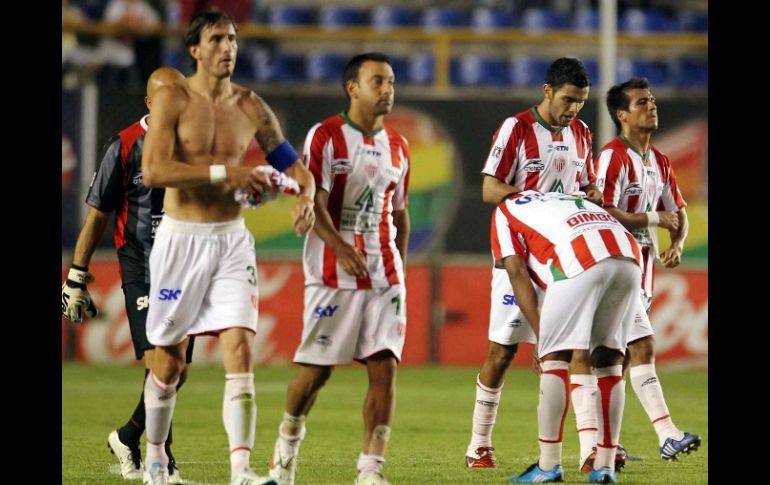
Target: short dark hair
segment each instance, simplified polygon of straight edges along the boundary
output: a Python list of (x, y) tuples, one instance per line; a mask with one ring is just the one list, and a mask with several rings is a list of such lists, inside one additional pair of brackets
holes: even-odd
[(383, 62), (392, 65), (391, 60), (387, 55), (379, 52), (369, 52), (356, 55), (347, 62), (343, 70), (342, 77), (342, 86), (347, 97), (347, 82), (358, 78), (359, 71), (362, 64), (367, 61)]
[(558, 90), (562, 86), (566, 84), (570, 84), (580, 88), (584, 88), (591, 85), (587, 71), (583, 63), (578, 59), (574, 58), (562, 57), (551, 63), (547, 70), (545, 77), (545, 84), (549, 84), (554, 90)]
[[(238, 30), (235, 21), (228, 15), (216, 7), (213, 7), (196, 12), (191, 19), (185, 34), (185, 47), (188, 48), (199, 44), (202, 31), (209, 27), (214, 26), (220, 23), (231, 23), (236, 31)], [(191, 65), (193, 72), (197, 71), (197, 62), (191, 55)]]
[(650, 89), (650, 84), (647, 78), (632, 78), (622, 83), (612, 86), (608, 91), (606, 97), (606, 105), (610, 116), (617, 129), (621, 131), (621, 124), (617, 116), (617, 111), (620, 110), (628, 111), (630, 106), (630, 99), (626, 92), (627, 90), (636, 89)]

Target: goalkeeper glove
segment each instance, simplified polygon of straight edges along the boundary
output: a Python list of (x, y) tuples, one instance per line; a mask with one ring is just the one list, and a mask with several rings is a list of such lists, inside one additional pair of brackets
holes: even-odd
[(75, 323), (80, 323), (84, 316), (88, 318), (94, 318), (98, 313), (96, 308), (87, 289), (86, 285), (94, 280), (94, 276), (87, 272), (87, 268), (78, 266), (73, 264), (69, 272), (67, 279), (62, 287), (62, 314), (64, 318)]

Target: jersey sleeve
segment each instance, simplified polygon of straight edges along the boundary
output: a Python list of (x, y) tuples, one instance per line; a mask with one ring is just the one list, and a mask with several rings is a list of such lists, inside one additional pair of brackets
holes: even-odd
[(332, 141), (327, 129), (320, 122), (310, 129), (306, 138), (303, 150), (303, 161), (308, 170), (313, 174), (317, 188), (318, 187), (330, 193), (332, 184), (331, 161), (333, 152)]
[(124, 180), (126, 175), (125, 168), (121, 162), (121, 139), (116, 136), (105, 145), (99, 166), (92, 179), (86, 199), (87, 204), (103, 212), (111, 212), (117, 209), (125, 197), (125, 189)]
[(666, 160), (667, 176), (664, 181), (662, 194), (659, 203), (658, 208), (662, 210), (674, 211), (686, 207), (686, 203), (678, 186), (675, 174), (667, 157)]
[(623, 190), (624, 180), (626, 172), (621, 161), (613, 149), (610, 148), (600, 151), (595, 163), (595, 173), (597, 186), (603, 193), (603, 206), (619, 207), (620, 200)]
[(400, 180), (395, 189), (393, 197), (393, 210), (405, 210), (408, 206), (408, 193), (409, 179), (411, 171), (411, 160), (407, 140), (402, 137), (404, 143), (400, 146), (401, 152), (402, 150), (401, 156), (404, 166), (404, 172)]
[(514, 117), (506, 119), (494, 134), (492, 144), (481, 173), (493, 176), (507, 183), (512, 178), (511, 175), (515, 169), (516, 157), (518, 140), (516, 126), (520, 122)]
[(526, 257), (527, 251), (525, 246), (516, 234), (502, 208), (504, 201), (493, 212), (491, 224), (490, 242), (496, 268), (503, 268), (503, 259), (508, 256), (515, 255)]

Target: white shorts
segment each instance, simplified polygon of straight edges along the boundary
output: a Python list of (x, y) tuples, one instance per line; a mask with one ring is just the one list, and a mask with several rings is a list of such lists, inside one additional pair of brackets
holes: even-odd
[(639, 293), (641, 282), (641, 269), (631, 261), (617, 258), (611, 258), (600, 261), (577, 276), (552, 283), (545, 294), (540, 319), (540, 339), (538, 347), (538, 355), (542, 357), (550, 353), (563, 350), (578, 349), (593, 351), (597, 346), (604, 346), (625, 353), (628, 333), (638, 315), (643, 311)]
[(645, 296), (642, 290), (640, 293), (640, 306), (637, 314), (627, 336), (627, 344), (648, 336), (654, 335), (654, 331), (649, 318), (649, 310), (650, 312), (652, 298)]
[[(493, 342), (503, 345), (511, 345), (524, 342), (533, 344), (538, 341), (529, 323), (516, 302), (508, 274), (506, 269), (492, 268), (491, 300), (488, 339)], [(538, 304), (542, 304), (544, 291), (539, 287), (533, 284), (538, 300)]]
[(304, 313), (302, 339), (294, 357), (294, 362), (321, 365), (337, 365), (350, 363), (354, 360), (365, 361), (367, 357), (384, 350), (390, 350), (400, 362), (405, 339), (406, 327), (406, 298), (405, 288), (401, 285), (371, 289), (341, 289), (318, 285), (307, 285), (304, 291)]
[(187, 335), (216, 334), (231, 327), (244, 327), (256, 333), (258, 313), (258, 294), (256, 260), (254, 241), (242, 218), (220, 223), (194, 223), (176, 220), (164, 216), (157, 230), (150, 258), (150, 303), (147, 318), (147, 334), (149, 342), (155, 345), (172, 345), (183, 341)]

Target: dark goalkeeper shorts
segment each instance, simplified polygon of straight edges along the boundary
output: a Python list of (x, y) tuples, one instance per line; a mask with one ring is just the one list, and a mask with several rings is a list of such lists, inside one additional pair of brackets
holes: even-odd
[[(125, 283), (123, 287), (126, 308), (136, 359), (139, 360), (143, 358), (144, 352), (156, 348), (148, 340), (146, 330), (146, 322), (149, 304), (149, 284), (137, 283)], [(191, 336), (189, 339), (186, 354), (186, 362), (191, 363), (193, 354), (195, 337)]]

